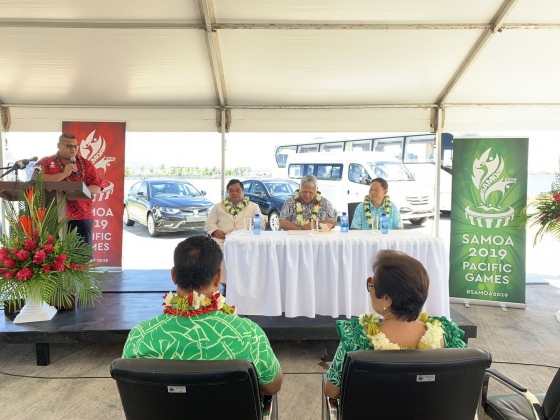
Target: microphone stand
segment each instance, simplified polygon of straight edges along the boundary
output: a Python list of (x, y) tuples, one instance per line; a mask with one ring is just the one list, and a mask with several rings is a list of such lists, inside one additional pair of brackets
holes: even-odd
[(17, 171), (20, 169), (25, 169), (27, 165), (23, 165), (23, 167), (19, 167), (21, 166), (19, 165), (16, 164), (16, 165), (5, 167), (1, 167), (0, 170), (2, 170), (9, 169), (1, 175), (0, 174), (0, 179), (4, 177), (15, 170), (16, 171), (16, 182), (18, 179), (18, 173)]

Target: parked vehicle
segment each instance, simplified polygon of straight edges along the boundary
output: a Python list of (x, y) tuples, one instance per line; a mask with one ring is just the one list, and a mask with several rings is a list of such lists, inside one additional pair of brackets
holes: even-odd
[(247, 180), (243, 181), (244, 190), (244, 194), (249, 197), (250, 201), (258, 204), (264, 219), (267, 223), (268, 230), (277, 231), (280, 229), (280, 212), (286, 200), (290, 198), (299, 187), (299, 184), (289, 180), (268, 178), (270, 179)]
[(128, 227), (137, 222), (148, 227), (149, 234), (153, 237), (158, 236), (163, 232), (172, 232), (199, 229), (203, 229), (213, 203), (205, 197), (206, 191), (198, 191), (189, 181), (158, 179), (140, 181), (134, 184), (125, 198), (123, 220)]
[(319, 189), (340, 213), (348, 210), (348, 203), (355, 202), (361, 202), (368, 193), (372, 180), (378, 177), (384, 178), (389, 184), (389, 195), (392, 201), (399, 207), (402, 220), (409, 220), (413, 224), (419, 225), (424, 223), (429, 217), (434, 215), (434, 202), (431, 192), (424, 186), (418, 183), (413, 176), (399, 160), (387, 153), (369, 152), (348, 152), (338, 153), (321, 153), (289, 154), (287, 161), (287, 172), (288, 178), (298, 181), (304, 176), (313, 175), (318, 178)]

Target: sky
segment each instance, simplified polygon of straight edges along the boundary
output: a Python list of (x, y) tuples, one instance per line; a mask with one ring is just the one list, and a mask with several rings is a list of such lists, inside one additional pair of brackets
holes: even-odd
[[(145, 133), (131, 132), (126, 134), (126, 166), (159, 168), (164, 163), (167, 167), (180, 166), (221, 167), (221, 135), (217, 133)], [(272, 170), (277, 168), (274, 153), (277, 146), (283, 145), (341, 139), (393, 136), (399, 133), (226, 133), (226, 168), (249, 167), (253, 170)], [(558, 170), (558, 159), (560, 155), (560, 132), (539, 132), (537, 133), (476, 133), (481, 136), (529, 137), (529, 172), (554, 172)], [(55, 153), (59, 133), (35, 133), (9, 132), (5, 135), (7, 146), (4, 150), (5, 162), (13, 161), (34, 156), (41, 157)], [(453, 133), (456, 137), (464, 134)]]

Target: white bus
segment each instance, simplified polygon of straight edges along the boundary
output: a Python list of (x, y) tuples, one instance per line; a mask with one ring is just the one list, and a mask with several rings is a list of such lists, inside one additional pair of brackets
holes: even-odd
[[(433, 195), (435, 188), (435, 159), (434, 152), (435, 134), (424, 134), (402, 135), (391, 137), (352, 139), (317, 142), (303, 144), (285, 145), (277, 147), (275, 154), (277, 164), (279, 168), (285, 168), (288, 155), (299, 153), (340, 152), (384, 152), (390, 154), (402, 162), (413, 175), (417, 181), (430, 189)], [(440, 211), (451, 211), (451, 194), (452, 152), (453, 136), (448, 133), (442, 133), (441, 157), (442, 163), (441, 167), (440, 206)]]

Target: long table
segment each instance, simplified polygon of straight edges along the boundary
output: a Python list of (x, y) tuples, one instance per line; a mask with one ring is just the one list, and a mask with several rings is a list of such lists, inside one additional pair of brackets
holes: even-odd
[(308, 234), (294, 234), (286, 231), (274, 232), (263, 232), (259, 235), (245, 234), (238, 231), (232, 232), (225, 241), (225, 257), (228, 274), (227, 301), (236, 306), (239, 314), (248, 315), (297, 317), (302, 316), (313, 318), (317, 315), (336, 317), (343, 316), (349, 318), (372, 310), (370, 297), (366, 290), (366, 278), (372, 275), (372, 263), (377, 252), (383, 248), (401, 251), (419, 260), (426, 268), (430, 278), (430, 288), (424, 310), (433, 316), (450, 315), (449, 304), (449, 265), (448, 254), (443, 240), (417, 232), (406, 230), (402, 231), (390, 231), (387, 235), (376, 234), (369, 231), (331, 232), (312, 237)]

